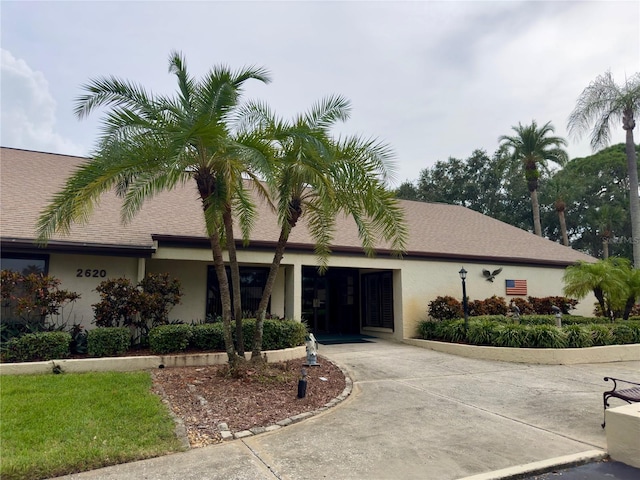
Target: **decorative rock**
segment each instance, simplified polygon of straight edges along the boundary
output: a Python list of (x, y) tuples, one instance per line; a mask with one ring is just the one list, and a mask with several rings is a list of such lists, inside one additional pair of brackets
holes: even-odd
[(234, 436), (230, 431), (226, 430), (220, 432), (221, 437), (223, 441), (230, 440), (234, 438)]

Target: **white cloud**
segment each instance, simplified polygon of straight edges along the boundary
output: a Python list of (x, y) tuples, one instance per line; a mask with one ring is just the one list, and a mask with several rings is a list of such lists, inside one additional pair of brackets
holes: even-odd
[(2, 127), (0, 134), (2, 146), (37, 150), (75, 155), (81, 155), (86, 153), (82, 147), (56, 133), (56, 102), (50, 92), (48, 82), (42, 72), (32, 70), (24, 60), (14, 57), (10, 51), (1, 48), (1, 75), (2, 79), (1, 90), (2, 106), (0, 120)]

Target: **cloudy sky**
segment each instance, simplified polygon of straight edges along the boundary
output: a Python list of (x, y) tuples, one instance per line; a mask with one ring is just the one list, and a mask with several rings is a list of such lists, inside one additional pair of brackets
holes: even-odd
[[(73, 115), (74, 99), (82, 92), (80, 86), (90, 79), (111, 74), (137, 82), (157, 93), (173, 93), (176, 80), (167, 71), (169, 53), (175, 49), (185, 54), (190, 72), (199, 77), (215, 64), (226, 64), (234, 68), (251, 65), (268, 67), (273, 79), (270, 85), (252, 84), (246, 90), (246, 98), (265, 100), (280, 116), (291, 117), (329, 94), (341, 94), (352, 101), (352, 117), (335, 132), (375, 137), (390, 144), (396, 155), (398, 182), (417, 179), (422, 169), (448, 157), (467, 158), (475, 148), (494, 153), (499, 135), (512, 133), (511, 126), (536, 120), (540, 124), (552, 121), (558, 135), (566, 136), (566, 121), (580, 92), (596, 77), (609, 69), (619, 83), (640, 69), (640, 1), (412, 1), (342, 1), (324, 2), (292, 1), (110, 2), (1, 1), (1, 146), (88, 156), (99, 132), (100, 111), (81, 121)], [(590, 154), (588, 139), (568, 139), (571, 158)], [(614, 143), (625, 141), (621, 127), (612, 139)]]

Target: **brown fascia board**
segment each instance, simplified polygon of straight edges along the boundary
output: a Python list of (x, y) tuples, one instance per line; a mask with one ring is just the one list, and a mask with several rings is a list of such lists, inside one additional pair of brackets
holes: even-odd
[(150, 258), (155, 251), (155, 247), (147, 246), (121, 245), (109, 244), (86, 243), (82, 242), (49, 241), (46, 246), (39, 246), (33, 239), (15, 238), (8, 238), (4, 237), (0, 239), (0, 249), (5, 253), (69, 253), (89, 255), (96, 255), (134, 257), (141, 257)]
[[(505, 257), (474, 255), (450, 254), (434, 252), (408, 251), (400, 257), (404, 259), (429, 259), (445, 261), (463, 261), (484, 263), (555, 267), (566, 267), (576, 262), (570, 261), (533, 259), (513, 257)], [(211, 246), (207, 237), (199, 237), (168, 235), (159, 235), (153, 234), (152, 239), (166, 246), (186, 248), (203, 248)], [(244, 247), (242, 241), (235, 241), (238, 249), (246, 248), (254, 250), (274, 250), (278, 243), (271, 241), (251, 241), (248, 247)], [(361, 247), (345, 246), (331, 246), (331, 252), (359, 256), (366, 255)], [(290, 251), (314, 252), (313, 245), (302, 243), (288, 243), (285, 250)], [(395, 256), (395, 252), (388, 249), (376, 249), (375, 254), (381, 256)]]

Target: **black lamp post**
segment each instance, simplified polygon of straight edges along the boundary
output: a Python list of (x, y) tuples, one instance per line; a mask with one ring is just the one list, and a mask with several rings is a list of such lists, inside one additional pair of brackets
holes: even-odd
[(467, 272), (463, 266), (459, 272), (460, 277), (462, 281), (463, 303), (464, 320), (465, 324), (465, 329), (469, 328), (468, 327), (468, 307), (466, 289), (466, 278)]

